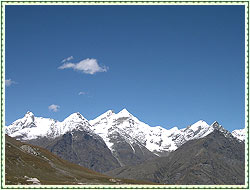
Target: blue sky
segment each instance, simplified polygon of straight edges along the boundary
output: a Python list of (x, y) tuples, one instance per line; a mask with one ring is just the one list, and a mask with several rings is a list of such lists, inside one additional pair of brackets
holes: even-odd
[(229, 130), (244, 127), (244, 86), (245, 82), (244, 73), (244, 6), (239, 6), (6, 6), (6, 13), (6, 109), (6, 125), (23, 116), (27, 111), (31, 111), (37, 116), (54, 118), (61, 121), (73, 112), (80, 112), (86, 119), (92, 119), (110, 109), (118, 112), (124, 108), (144, 122), (152, 126), (159, 125), (166, 128), (177, 126), (182, 128), (199, 120), (204, 120), (209, 124), (216, 120)]

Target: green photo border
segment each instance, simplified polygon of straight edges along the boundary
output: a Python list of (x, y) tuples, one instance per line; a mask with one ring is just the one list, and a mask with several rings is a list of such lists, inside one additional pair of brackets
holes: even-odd
[[(139, 1), (133, 0), (135, 1), (112, 1), (108, 0), (104, 1), (83, 1), (69, 1), (65, 0), (57, 1), (50, 0), (38, 1), (26, 0), (22, 1), (10, 0), (1, 0), (1, 7), (0, 11), (1, 17), (1, 36), (0, 34), (1, 42), (1, 60), (0, 58), (1, 66), (0, 72), (1, 78), (1, 91), (0, 95), (1, 103), (1, 112), (0, 116), (1, 130), (0, 140), (1, 144), (1, 149), (0, 153), (1, 159), (1, 182), (0, 189), (249, 189), (249, 120), (249, 0), (245, 0), (239, 1), (236, 0), (232, 1), (224, 1), (220, 0), (214, 1), (210, 0), (198, 1), (187, 0), (177, 1), (167, 1), (169, 0), (161, 1), (155, 1), (149, 0)], [(219, 5), (217, 6), (226, 5), (241, 5), (245, 6), (245, 126), (246, 130), (245, 153), (245, 185), (5, 185), (5, 133), (4, 129), (5, 123), (5, 77), (5, 6), (10, 6), (13, 5), (125, 5), (181, 5), (179, 6), (187, 5)]]

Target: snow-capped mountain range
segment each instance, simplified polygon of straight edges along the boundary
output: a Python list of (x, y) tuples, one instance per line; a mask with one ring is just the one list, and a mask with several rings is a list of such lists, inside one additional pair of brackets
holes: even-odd
[(73, 130), (87, 131), (89, 134), (98, 135), (102, 138), (112, 153), (116, 153), (115, 143), (122, 140), (127, 142), (135, 154), (135, 145), (145, 148), (159, 157), (163, 153), (173, 151), (189, 140), (197, 139), (205, 137), (216, 129), (223, 131), (225, 135), (234, 137), (243, 142), (245, 138), (245, 129), (234, 130), (231, 134), (216, 122), (210, 125), (201, 120), (185, 128), (181, 129), (175, 127), (171, 129), (166, 129), (160, 126), (152, 127), (142, 122), (125, 109), (116, 114), (111, 109), (90, 122), (79, 113), (74, 113), (72, 114), (61, 122), (53, 119), (39, 117), (35, 117), (32, 112), (27, 112), (24, 117), (15, 121), (10, 125), (5, 127), (6, 134), (19, 140), (26, 141), (42, 137), (51, 138), (53, 139)]
[(25, 141), (38, 138), (40, 137), (44, 137), (55, 138), (75, 129), (80, 130), (84, 130), (90, 132), (92, 131), (90, 127), (91, 127), (87, 119), (86, 119), (79, 113), (74, 113), (69, 116), (61, 122), (58, 121), (53, 119), (40, 117), (35, 117), (33, 113), (28, 111), (23, 118), (19, 119), (15, 121), (9, 126), (6, 127), (6, 134), (7, 134), (12, 137)]

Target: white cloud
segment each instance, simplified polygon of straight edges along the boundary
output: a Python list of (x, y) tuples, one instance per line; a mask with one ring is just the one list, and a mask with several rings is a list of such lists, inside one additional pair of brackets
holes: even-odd
[(76, 63), (68, 63), (70, 62), (65, 63), (59, 67), (57, 68), (60, 69), (65, 69), (72, 68), (72, 69), (80, 71), (86, 74), (94, 74), (98, 72), (107, 72), (108, 68), (108, 67), (105, 66), (101, 67), (98, 63), (96, 59), (92, 59), (88, 58)]
[(6, 79), (5, 82), (6, 87), (8, 87), (12, 85), (13, 84), (18, 84), (16, 82), (10, 79)]
[(61, 63), (67, 62), (75, 58), (73, 56), (69, 56), (71, 57), (68, 57), (62, 60)]
[(51, 111), (55, 112), (59, 111), (60, 106), (58, 105), (53, 104), (51, 105), (47, 108)]
[(61, 66), (57, 68), (59, 69), (61, 69), (74, 68), (75, 66), (75, 64), (73, 63), (66, 63)]
[(79, 95), (86, 95), (87, 93), (82, 91), (77, 94)]

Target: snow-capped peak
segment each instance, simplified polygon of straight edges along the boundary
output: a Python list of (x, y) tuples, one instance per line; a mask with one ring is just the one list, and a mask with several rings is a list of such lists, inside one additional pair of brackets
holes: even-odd
[(109, 110), (105, 113), (107, 117), (109, 117), (114, 114), (114, 111), (113, 110)]
[(24, 116), (23, 120), (27, 123), (35, 122), (34, 121), (34, 114), (32, 112), (28, 111)]
[(187, 128), (192, 130), (195, 131), (199, 130), (201, 128), (208, 128), (209, 126), (205, 121), (201, 120), (198, 121), (190, 126), (187, 127)]
[(24, 128), (28, 127), (32, 127), (34, 126), (29, 126), (34, 123), (35, 118), (34, 114), (32, 112), (28, 111), (24, 116), (23, 118), (19, 119), (12, 123), (13, 124), (20, 127)]
[(226, 130), (221, 126), (223, 125), (221, 125), (216, 121), (212, 123), (211, 127), (214, 129), (216, 129), (222, 132), (226, 132), (228, 130)]
[(237, 129), (232, 131), (232, 135), (241, 141), (245, 141), (246, 128), (245, 130), (245, 128), (243, 129)]
[(78, 112), (72, 114), (65, 119), (61, 122), (52, 119), (40, 117), (35, 117), (33, 113), (31, 112), (27, 112), (23, 118), (17, 120), (10, 125), (5, 128), (6, 134), (7, 134), (12, 137), (20, 137), (20, 139), (24, 140), (28, 140), (35, 139), (39, 137), (44, 137), (44, 136), (52, 138), (54, 138), (61, 135), (73, 130), (82, 130), (91, 131), (89, 122)]
[(97, 121), (101, 120), (105, 118), (108, 118), (115, 114), (113, 110), (109, 110), (107, 111), (96, 118), (93, 120)]
[(215, 127), (215, 128), (220, 126), (218, 122), (216, 121), (215, 121), (210, 125), (214, 127)]
[(216, 121), (210, 126), (215, 130), (217, 130), (221, 132), (225, 137), (230, 139), (235, 138), (239, 141), (240, 141), (242, 140), (238, 138), (233, 135), (221, 125)]
[(35, 115), (31, 112), (29, 111), (28, 111), (27, 112), (25, 115), (25, 117), (31, 117)]
[(77, 113), (74, 113), (69, 116), (65, 119), (64, 120), (63, 122), (80, 122), (84, 120), (86, 120), (79, 112), (75, 112)]
[(118, 113), (116, 114), (119, 115), (121, 117), (129, 117), (133, 115), (129, 113), (127, 109), (123, 108), (125, 109), (123, 109)]

